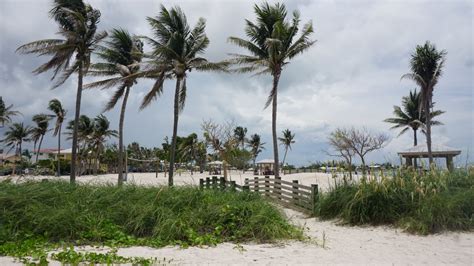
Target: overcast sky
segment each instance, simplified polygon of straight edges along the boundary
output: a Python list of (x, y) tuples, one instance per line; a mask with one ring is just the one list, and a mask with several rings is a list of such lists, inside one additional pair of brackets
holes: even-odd
[[(408, 72), (410, 56), (416, 46), (428, 40), (448, 52), (443, 76), (434, 91), (435, 108), (447, 111), (439, 118), (445, 125), (433, 128), (433, 142), (461, 149), (463, 154), (455, 161), (459, 164), (474, 160), (473, 131), (473, 79), (474, 72), (473, 47), (473, 2), (469, 0), (433, 1), (322, 1), (301, 0), (287, 2), (287, 9), (300, 11), (302, 23), (312, 20), (315, 31), (312, 38), (318, 40), (312, 49), (296, 58), (284, 69), (280, 83), (278, 105), (278, 132), (288, 128), (296, 134), (296, 142), (288, 155), (287, 162), (300, 165), (330, 158), (322, 151), (327, 149), (327, 136), (335, 127), (364, 126), (375, 132), (385, 132), (392, 137), (389, 146), (369, 157), (371, 162), (398, 162), (397, 151), (412, 146), (412, 133), (397, 138), (398, 131), (391, 131), (384, 119), (392, 116), (393, 105), (400, 105), (401, 99), (416, 87), (412, 81), (400, 80), (401, 75)], [(51, 91), (51, 72), (36, 77), (30, 72), (48, 58), (16, 54), (15, 49), (22, 44), (36, 40), (54, 38), (57, 27), (48, 15), (52, 0), (0, 0), (0, 94), (7, 104), (12, 104), (24, 115), (14, 120), (30, 123), (32, 115), (46, 111), (48, 101), (57, 96), (68, 110), (68, 120), (73, 118), (77, 78), (73, 77), (59, 88)], [(271, 108), (262, 110), (271, 86), (271, 77), (254, 77), (250, 75), (198, 73), (193, 71), (188, 76), (188, 93), (186, 106), (180, 118), (178, 134), (201, 133), (200, 123), (211, 118), (219, 122), (229, 120), (248, 128), (248, 134), (260, 133), (267, 147), (258, 159), (271, 158)], [(145, 17), (158, 15), (160, 3), (168, 7), (179, 5), (187, 15), (189, 24), (194, 25), (200, 16), (207, 20), (206, 31), (211, 43), (204, 56), (213, 61), (225, 59), (229, 54), (242, 51), (226, 41), (229, 36), (244, 37), (244, 19), (254, 20), (253, 5), (261, 2), (237, 0), (192, 1), (120, 0), (89, 0), (90, 5), (101, 10), (102, 15), (99, 27), (104, 30), (121, 27), (136, 35), (151, 35)], [(151, 86), (151, 82), (140, 81), (132, 90), (127, 107), (125, 126), (125, 143), (136, 141), (145, 146), (160, 146), (164, 137), (172, 134), (172, 101), (174, 81), (165, 82), (165, 94), (144, 111), (137, 110), (142, 98)], [(81, 113), (91, 116), (99, 114), (113, 91), (88, 90), (83, 93)], [(118, 109), (106, 113), (114, 129), (118, 127)], [(43, 148), (55, 148), (55, 140), (48, 135)], [(419, 142), (426, 141), (420, 135)], [(1, 136), (5, 129), (0, 129)]]

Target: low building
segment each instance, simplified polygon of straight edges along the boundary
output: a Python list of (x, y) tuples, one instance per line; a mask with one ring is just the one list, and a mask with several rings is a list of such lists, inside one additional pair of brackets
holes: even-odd
[(260, 175), (274, 175), (273, 166), (274, 168), (274, 160), (272, 159), (264, 159), (256, 162), (256, 167), (255, 174)]

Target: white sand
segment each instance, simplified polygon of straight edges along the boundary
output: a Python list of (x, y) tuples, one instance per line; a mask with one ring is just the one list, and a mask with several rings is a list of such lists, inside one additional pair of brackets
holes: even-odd
[[(281, 179), (289, 181), (298, 180), (300, 184), (306, 185), (317, 184), (321, 190), (326, 191), (329, 187), (334, 185), (334, 179), (332, 174), (320, 173), (300, 173), (296, 174), (281, 175)], [(157, 178), (155, 173), (129, 173), (127, 182), (142, 185), (168, 185), (168, 179), (163, 173), (159, 173)], [(175, 174), (174, 181), (175, 185), (198, 185), (201, 178), (211, 177), (208, 173), (195, 173), (192, 175), (188, 172), (180, 174)], [(77, 177), (77, 181), (83, 183), (117, 183), (117, 174), (107, 174), (105, 175), (86, 175)], [(230, 171), (229, 179), (236, 181), (237, 184), (243, 184), (246, 178), (252, 179), (256, 176), (249, 172), (243, 173), (240, 171)], [(59, 177), (51, 176), (16, 176), (11, 178), (15, 181), (50, 179), (58, 179), (69, 180), (69, 176), (63, 176)], [(0, 180), (6, 178), (8, 177), (0, 177)]]
[[(339, 226), (333, 221), (319, 221), (314, 218), (308, 218), (295, 210), (283, 209), (293, 223), (306, 228), (306, 233), (312, 240), (305, 242), (292, 241), (274, 244), (244, 244), (240, 246), (230, 243), (221, 244), (216, 247), (201, 248), (195, 247), (184, 249), (177, 247), (167, 247), (159, 249), (144, 247), (119, 248), (118, 254), (122, 256), (134, 256), (172, 260), (171, 264), (205, 264), (210, 265), (237, 264), (281, 265), (322, 264), (384, 265), (403, 264), (416, 265), (420, 264), (435, 265), (443, 264), (458, 265), (474, 265), (474, 233), (446, 233), (427, 236), (418, 236), (405, 233), (398, 229), (387, 227), (359, 227)], [(332, 182), (330, 175), (323, 174), (305, 173), (307, 174), (295, 174), (283, 176), (283, 179), (290, 180), (296, 179), (305, 184), (318, 183), (324, 191)], [(151, 185), (166, 184), (167, 180), (162, 174), (156, 179), (153, 174), (142, 174), (130, 173), (129, 182)], [(78, 177), (79, 182), (116, 182), (116, 175)], [(199, 178), (208, 176), (199, 174), (192, 177), (177, 176), (175, 180), (176, 184), (197, 184)], [(9, 257), (0, 257), (0, 265), (21, 265)], [(231, 177), (240, 184), (246, 176), (254, 176), (249, 174), (240, 176), (234, 172)], [(89, 247), (84, 250), (105, 252), (104, 250)], [(60, 265), (58, 262), (50, 265)]]

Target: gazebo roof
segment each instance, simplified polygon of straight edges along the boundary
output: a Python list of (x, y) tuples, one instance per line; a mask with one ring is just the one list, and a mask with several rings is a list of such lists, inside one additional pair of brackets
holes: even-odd
[[(438, 157), (455, 156), (460, 154), (461, 150), (449, 147), (444, 145), (438, 144), (432, 144), (432, 153), (433, 157)], [(404, 157), (426, 157), (428, 156), (427, 145), (425, 144), (420, 144), (416, 146), (414, 146), (404, 151), (400, 152), (398, 152), (398, 155), (400, 155)]]
[(265, 159), (261, 160), (255, 163), (258, 164), (272, 164), (274, 163), (274, 159)]
[(221, 165), (224, 163), (221, 161), (211, 161), (213, 162), (209, 162), (208, 165)]

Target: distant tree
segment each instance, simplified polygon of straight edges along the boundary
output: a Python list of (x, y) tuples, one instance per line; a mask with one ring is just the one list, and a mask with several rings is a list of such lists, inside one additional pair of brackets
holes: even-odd
[(12, 116), (20, 115), (21, 113), (17, 111), (12, 110), (13, 106), (14, 105), (9, 105), (7, 108), (1, 96), (0, 97), (0, 121), (1, 127), (4, 127), (5, 123), (11, 123), (12, 120), (11, 119)]
[(98, 170), (100, 164), (99, 159), (105, 147), (106, 139), (114, 137), (118, 137), (118, 132), (109, 128), (110, 124), (109, 120), (103, 115), (98, 115), (94, 120), (94, 124), (93, 131), (91, 135), (91, 150), (94, 150), (95, 156), (94, 173), (97, 174)]
[(228, 122), (221, 124), (208, 120), (210, 121), (204, 121), (201, 126), (204, 132), (204, 136), (206, 141), (211, 148), (218, 154), (221, 159), (223, 163), (224, 178), (227, 180), (228, 172), (227, 173), (228, 162), (231, 160), (232, 152), (239, 144), (233, 133), (234, 125), (232, 122)]
[(388, 136), (382, 133), (373, 133), (367, 130), (367, 128), (357, 129), (353, 127), (348, 129), (345, 135), (343, 135), (346, 143), (345, 145), (347, 145), (360, 157), (362, 164), (363, 173), (365, 174), (366, 168), (365, 156), (370, 152), (381, 149), (389, 140)]
[(66, 115), (66, 111), (62, 106), (61, 102), (57, 99), (53, 99), (49, 102), (48, 109), (54, 113), (54, 117), (56, 118), (55, 126), (53, 132), (53, 136), (57, 136), (58, 137), (57, 158), (57, 176), (60, 176), (60, 161), (61, 139), (61, 129)]
[[(36, 153), (35, 163), (36, 162), (38, 161), (39, 150), (41, 149), (41, 147), (44, 136), (48, 131), (49, 123), (50, 118), (51, 120), (51, 116), (46, 114), (38, 114), (32, 117), (32, 120), (37, 124), (31, 130), (31, 139), (34, 143), (34, 149)], [(36, 145), (39, 140), (38, 150), (36, 150)]]
[[(245, 33), (249, 39), (243, 39), (235, 37), (230, 37), (229, 41), (249, 51), (250, 55), (236, 54), (231, 62), (242, 66), (236, 70), (243, 73), (248, 72), (255, 72), (258, 74), (270, 74), (273, 79), (273, 85), (270, 93), (265, 105), (265, 109), (272, 103), (272, 129), (274, 160), (274, 172), (277, 177), (279, 174), (279, 166), (278, 145), (276, 125), (277, 113), (277, 95), (279, 82), (284, 66), (288, 64), (295, 56), (304, 52), (316, 42), (308, 39), (313, 32), (312, 22), (306, 24), (301, 28), (299, 27), (300, 17), (299, 12), (294, 11), (292, 20), (287, 22), (287, 11), (285, 5), (278, 3), (274, 5), (270, 5), (265, 2), (263, 4), (254, 6), (254, 11), (257, 19), (256, 23), (246, 20)], [(297, 38), (298, 30), (301, 30), (301, 35)]]
[(349, 143), (350, 134), (348, 129), (338, 128), (332, 132), (328, 138), (329, 143), (331, 147), (335, 153), (327, 153), (332, 156), (342, 157), (345, 161), (348, 167), (350, 180), (352, 180), (352, 159), (355, 154), (355, 150), (353, 148)]
[(253, 166), (255, 169), (255, 163), (256, 159), (261, 152), (265, 149), (264, 146), (267, 143), (261, 142), (261, 138), (259, 134), (253, 134), (248, 141), (248, 145), (250, 149), (252, 156)]
[(412, 54), (410, 64), (411, 68), (411, 72), (402, 76), (404, 78), (412, 79), (421, 89), (420, 94), (420, 113), (424, 112), (425, 116), (426, 136), (429, 164), (433, 164), (433, 159), (431, 147), (432, 144), (431, 139), (431, 127), (432, 123), (431, 120), (432, 116), (431, 116), (433, 105), (433, 100), (432, 102), (434, 88), (442, 74), (442, 70), (445, 60), (446, 50), (438, 51), (434, 45), (427, 41), (424, 45), (419, 45), (417, 46), (414, 54)]
[(282, 131), (283, 136), (278, 138), (278, 140), (281, 142), (279, 143), (285, 147), (285, 152), (284, 157), (282, 162), (282, 166), (284, 166), (287, 154), (287, 151), (292, 149), (291, 146), (291, 144), (295, 143), (294, 138), (295, 138), (295, 134), (293, 134), (289, 129), (285, 129), (287, 130)]
[[(391, 129), (403, 128), (398, 135), (399, 136), (411, 129), (413, 130), (414, 138), (414, 146), (418, 145), (417, 144), (417, 130), (421, 128), (424, 132), (425, 125), (424, 123), (425, 119), (425, 115), (422, 111), (420, 116), (421, 94), (416, 91), (412, 92), (411, 90), (409, 95), (402, 98), (402, 106), (394, 106), (394, 111), (393, 113), (395, 117), (385, 119), (384, 122), (395, 124)], [(433, 118), (442, 114), (446, 111), (436, 110), (438, 111), (431, 111), (431, 117)], [(430, 125), (442, 125), (441, 122), (432, 120)]]
[[(13, 123), (13, 124), (9, 126), (9, 127), (5, 133), (5, 137), (2, 141), (6, 146), (10, 148), (7, 153), (13, 149), (15, 149), (15, 155), (19, 156), (21, 162), (22, 154), (22, 143), (30, 141), (29, 134), (30, 136), (31, 128), (28, 126), (24, 126), (24, 124), (22, 123)], [(14, 175), (15, 173), (15, 168), (13, 173)]]
[(234, 130), (234, 135), (237, 140), (240, 144), (241, 145), (241, 149), (243, 149), (245, 148), (246, 136), (247, 132), (247, 128), (241, 127), (242, 126), (237, 126)]

